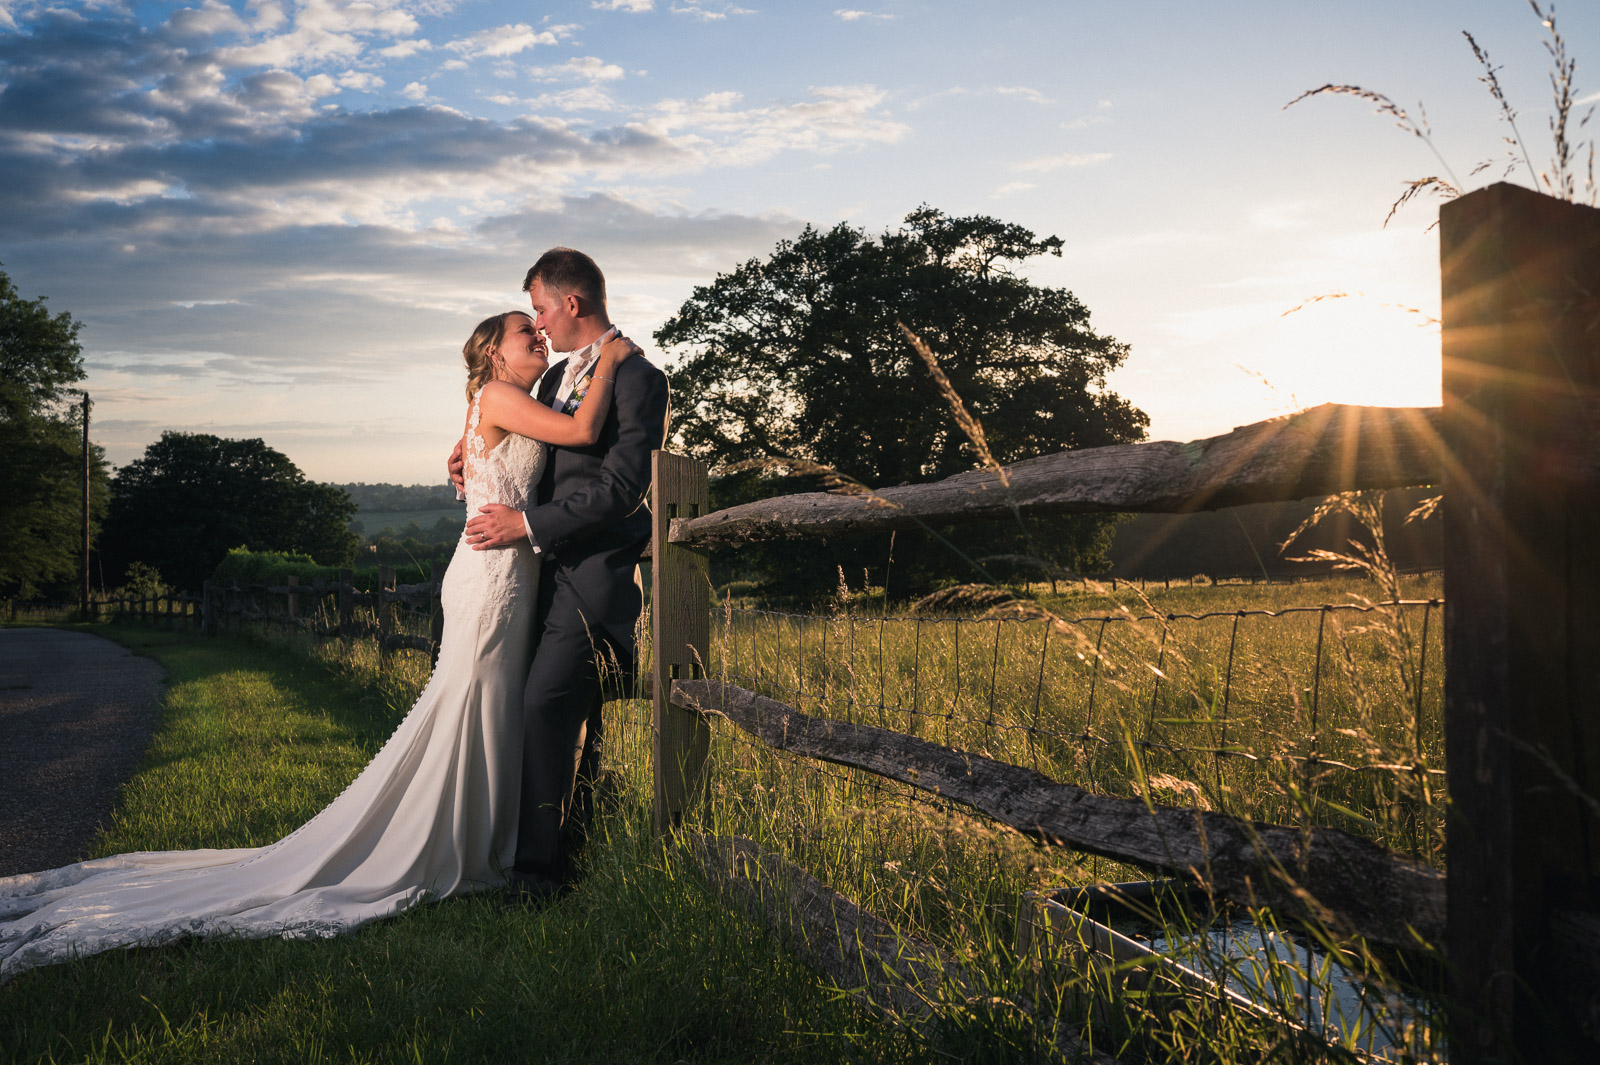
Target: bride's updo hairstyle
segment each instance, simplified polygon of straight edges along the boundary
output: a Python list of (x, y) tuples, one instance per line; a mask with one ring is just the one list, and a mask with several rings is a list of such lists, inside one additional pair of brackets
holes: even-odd
[(466, 394), (469, 401), (485, 383), (495, 378), (495, 368), (491, 355), (504, 339), (507, 319), (512, 315), (525, 312), (511, 311), (492, 316), (479, 323), (463, 347), (463, 355), (468, 374)]

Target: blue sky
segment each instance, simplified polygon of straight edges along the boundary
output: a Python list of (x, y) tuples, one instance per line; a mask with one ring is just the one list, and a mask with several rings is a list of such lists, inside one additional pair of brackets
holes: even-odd
[[(1383, 221), (1404, 180), (1447, 172), (1470, 189), (1505, 172), (1504, 127), (1461, 31), (1470, 30), (1496, 63), (1536, 170), (1548, 168), (1549, 65), (1541, 26), (1522, 0), (1271, 2), (882, 0), (826, 3), (701, 0), (243, 0), (190, 3), (0, 0), (0, 263), (20, 289), (80, 318), (99, 439), (124, 464), (167, 428), (264, 438), (320, 481), (435, 481), (463, 416), (459, 344), (481, 316), (521, 305), (518, 283), (531, 259), (553, 243), (584, 247), (607, 269), (614, 318), (643, 343), (697, 286), (811, 224), (848, 222), (878, 233), (924, 202), (953, 214), (986, 213), (1066, 240), (1065, 255), (1029, 267), (1036, 281), (1073, 289), (1103, 331), (1132, 344), (1132, 358), (1110, 385), (1151, 414), (1153, 438), (1192, 439), (1317, 402), (1437, 403), (1437, 243), (1427, 202)], [(1571, 0), (1556, 7), (1586, 102), (1600, 97), (1600, 4)], [(1427, 116), (1437, 154), (1356, 99), (1323, 97), (1283, 109), (1300, 92), (1329, 82), (1360, 84)]]

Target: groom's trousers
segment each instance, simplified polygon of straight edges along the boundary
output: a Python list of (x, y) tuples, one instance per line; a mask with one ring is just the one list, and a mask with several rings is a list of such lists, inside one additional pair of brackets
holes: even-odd
[(602, 628), (591, 629), (584, 616), (583, 603), (560, 565), (546, 565), (541, 582), (540, 623), (524, 699), (523, 773), (517, 846), (513, 868), (514, 878), (537, 889), (554, 890), (571, 880), (570, 858), (579, 834), (585, 830), (599, 758), (603, 689), (609, 663), (616, 663), (616, 649)]

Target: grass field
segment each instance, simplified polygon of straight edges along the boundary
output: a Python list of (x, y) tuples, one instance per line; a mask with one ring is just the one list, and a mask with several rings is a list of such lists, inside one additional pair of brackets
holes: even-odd
[[(640, 790), (628, 787), (609, 812), (587, 857), (587, 875), (578, 893), (540, 912), (503, 912), (494, 896), (445, 900), (331, 941), (194, 942), (153, 950), (119, 951), (29, 973), (0, 987), (0, 1059), (9, 1062), (482, 1062), (918, 1060), (920, 1048), (833, 995), (775, 944), (723, 909), (651, 836)], [(244, 641), (98, 626), (166, 667), (169, 692), (159, 732), (92, 855), (151, 848), (254, 845), (274, 840), (331, 799), (391, 732), (400, 711), (378, 691), (295, 654)]]
[[(1406, 580), (1400, 591), (1413, 607), (1281, 613), (1333, 604), (1367, 607), (1380, 591), (1370, 581), (1342, 577), (1308, 583), (1075, 592), (989, 615), (979, 606), (916, 617), (890, 612), (868, 596), (812, 616), (726, 609), (714, 629), (711, 669), (814, 714), (887, 727), (1018, 764), (1101, 793), (1144, 796), (1166, 805), (1195, 806), (1286, 825), (1328, 825), (1362, 835), (1436, 866), (1443, 864), (1442, 633), (1437, 575)], [(1019, 906), (1025, 891), (1151, 878), (1152, 871), (1042, 846), (882, 778), (773, 754), (724, 725), (714, 730), (711, 821), (721, 830), (754, 837), (881, 915), (990, 971), (996, 987), (1008, 982)], [(1138, 997), (1118, 998), (1123, 1027), (1102, 1025), (1096, 1043), (1152, 1055), (1225, 1061), (1251, 1050), (1299, 1060), (1337, 1059), (1334, 1050), (1286, 1043), (1282, 1031), (1237, 1018), (1232, 1030), (1179, 1008), (1160, 1011)], [(1424, 1005), (1419, 1013), (1385, 1019), (1389, 1032), (1348, 1031), (1346, 1043), (1411, 1043), (1424, 1058), (1436, 1052), (1437, 1030)], [(1358, 977), (1396, 986), (1411, 980), (1355, 944), (1339, 944)], [(1303, 963), (1274, 963), (1275, 979), (1286, 986), (1307, 977)], [(1234, 919), (1215, 911), (1177, 919), (1203, 925)], [(1312, 974), (1310, 997), (1328, 993), (1328, 974)], [(1303, 1017), (1307, 1006), (1290, 994), (1282, 1012)], [(1089, 990), (1107, 974), (1086, 973), (1079, 990)], [(1163, 935), (1169, 943), (1194, 930), (1192, 925)]]
[[(639, 702), (611, 703), (608, 758), (620, 781), (578, 894), (542, 913), (505, 915), (488, 899), (447, 900), (329, 943), (208, 943), (94, 958), (0, 986), (1, 1052), (16, 1060), (667, 1060), (1037, 1060), (1039, 1037), (1006, 1003), (1028, 1000), (1037, 987), (1014, 942), (1023, 891), (1149, 877), (1151, 872), (1042, 846), (892, 782), (755, 748), (731, 727), (715, 728), (702, 828), (752, 837), (906, 931), (934, 941), (983, 975), (989, 995), (949, 1005), (932, 1045), (872, 1018), (715, 900), (648, 827), (648, 709)], [(888, 616), (876, 600), (847, 597), (814, 618), (728, 611), (717, 625), (713, 658), (756, 686), (812, 712), (880, 724), (1035, 767), (1059, 779), (1172, 804), (1196, 803), (1282, 823), (1333, 823), (1438, 863), (1443, 788), (1425, 771), (1438, 766), (1438, 608), (1406, 608), (1402, 624), (1382, 612), (1254, 616), (1166, 620), (1166, 615), (1275, 610), (1373, 598), (1370, 583), (1339, 579), (1313, 583), (1071, 593), (1014, 619)], [(274, 839), (329, 799), (379, 744), (426, 679), (426, 658), (412, 655), (380, 678), (368, 647), (349, 657), (290, 635), (278, 651), (237, 638), (203, 641), (115, 626), (116, 635), (166, 663), (173, 683), (162, 731), (95, 853), (156, 846), (241, 845)], [(1084, 1029), (1096, 1045), (1129, 1061), (1348, 1060), (1322, 1042), (1288, 1034), (1279, 1022), (1151, 999), (1124, 986), (1116, 972), (1086, 969), (1057, 1003), (1109, 1002)], [(1355, 952), (1346, 959), (1373, 980), (1399, 982), (1380, 960)], [(1437, 578), (1419, 578), (1402, 593), (1423, 601), (1439, 593)], [(1422, 611), (1430, 609), (1429, 670), (1420, 670)], [(1290, 959), (1276, 977), (1289, 988), (1305, 966)], [(1426, 1017), (1415, 1043), (1428, 1059), (1434, 1042)], [(1154, 613), (1163, 621), (1075, 621)], [(1291, 989), (1282, 1013), (1304, 1013)]]

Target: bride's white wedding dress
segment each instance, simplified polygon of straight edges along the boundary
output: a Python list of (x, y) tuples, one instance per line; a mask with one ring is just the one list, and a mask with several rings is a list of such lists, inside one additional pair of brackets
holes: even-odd
[[(443, 584), (444, 630), (438, 662), (423, 693), (382, 749), (341, 795), (306, 824), (275, 844), (262, 848), (131, 853), (0, 879), (0, 982), (24, 970), (114, 948), (160, 944), (182, 936), (319, 937), (338, 934), (432, 898), (501, 885), (515, 849), (521, 770), (521, 696), (528, 670), (538, 571), (530, 544), (477, 552), (459, 542)], [(477, 398), (471, 406), (466, 459), (467, 513), (490, 501), (524, 508), (542, 472), (546, 448), (536, 441), (511, 434), (490, 451), (479, 436)]]

